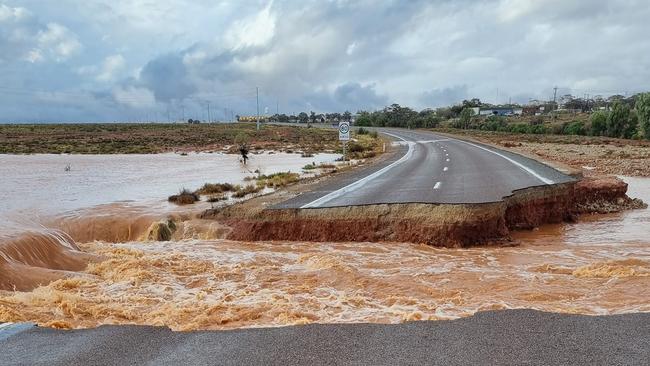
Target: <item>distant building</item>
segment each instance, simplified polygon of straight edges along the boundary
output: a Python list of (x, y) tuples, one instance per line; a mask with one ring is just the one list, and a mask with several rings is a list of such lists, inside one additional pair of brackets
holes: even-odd
[(500, 107), (494, 107), (492, 108), (479, 108), (478, 115), (483, 116), (488, 116), (492, 115), (505, 116), (522, 115), (523, 111), (523, 108)]
[[(237, 119), (238, 122), (256, 122), (258, 118), (257, 116), (238, 116)], [(259, 118), (260, 122), (266, 122), (268, 119), (268, 117), (266, 116), (260, 115)]]

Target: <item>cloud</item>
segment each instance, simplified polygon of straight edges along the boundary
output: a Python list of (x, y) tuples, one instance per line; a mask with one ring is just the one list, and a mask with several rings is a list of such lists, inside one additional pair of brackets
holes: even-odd
[(125, 87), (117, 87), (113, 89), (112, 94), (115, 101), (120, 104), (133, 108), (153, 108), (156, 104), (156, 100), (153, 92), (146, 88), (140, 88), (132, 86)]
[(105, 82), (113, 80), (118, 73), (124, 69), (126, 63), (124, 57), (119, 54), (115, 55), (109, 56), (104, 60), (101, 69), (98, 75), (96, 76), (97, 80)]
[(41, 62), (49, 59), (59, 62), (65, 61), (71, 56), (79, 52), (82, 47), (76, 35), (66, 27), (55, 22), (44, 24), (28, 10), (22, 7), (10, 7), (4, 4), (0, 4), (0, 61), (9, 62), (17, 60), (22, 60), (34, 63)]
[(435, 108), (436, 107), (447, 106), (459, 103), (469, 98), (468, 89), (466, 85), (460, 85), (439, 89), (435, 89), (422, 93), (419, 98), (421, 103), (426, 106)]
[[(287, 113), (308, 109), (321, 112), (379, 108), (394, 101), (417, 108), (441, 106), (476, 97), (492, 102), (551, 98), (553, 86), (570, 89), (578, 95), (639, 92), (648, 88), (645, 81), (650, 79), (650, 41), (647, 35), (650, 9), (639, 1), (619, 0), (528, 0), (440, 0), (386, 1), (256, 0), (239, 2), (204, 0), (166, 0), (148, 1), (114, 0), (78, 1), (0, 0), (0, 83), (20, 92), (2, 96), (12, 101), (0, 107), (0, 114), (4, 119), (39, 120), (43, 114), (54, 120), (131, 119), (136, 115), (186, 112), (199, 116), (207, 101), (216, 108), (230, 108), (237, 114), (255, 113), (255, 87), (259, 87), (262, 106), (274, 110), (277, 102)], [(65, 91), (38, 105), (33, 90)], [(75, 98), (74, 93), (84, 93), (83, 102)]]

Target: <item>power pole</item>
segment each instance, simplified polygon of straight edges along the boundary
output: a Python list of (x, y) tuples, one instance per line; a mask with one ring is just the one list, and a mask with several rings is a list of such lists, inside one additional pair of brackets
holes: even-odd
[(257, 113), (257, 120), (256, 127), (258, 131), (260, 128), (260, 122), (259, 105), (259, 87), (256, 87), (256, 95)]
[(554, 105), (556, 104), (557, 92), (558, 88), (556, 85), (554, 88), (554, 94), (553, 101)]
[(181, 122), (185, 122), (185, 110), (184, 106), (180, 107), (182, 108), (182, 118)]
[(211, 121), (210, 108), (210, 102), (207, 102), (207, 109), (208, 119), (208, 123), (209, 123), (213, 122)]
[(279, 116), (279, 100), (276, 100), (276, 115)]

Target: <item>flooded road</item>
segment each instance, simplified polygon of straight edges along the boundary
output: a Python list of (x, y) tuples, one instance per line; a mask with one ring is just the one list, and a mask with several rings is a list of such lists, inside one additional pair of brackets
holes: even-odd
[[(399, 322), (426, 319), (448, 319), (468, 316), (480, 310), (523, 308), (557, 312), (599, 315), (650, 311), (650, 210), (635, 210), (618, 214), (582, 217), (578, 223), (545, 226), (537, 230), (514, 234), (520, 246), (501, 248), (448, 249), (401, 243), (383, 243), (237, 242), (220, 239), (219, 228), (200, 220), (189, 220), (181, 233), (169, 242), (86, 240), (69, 243), (54, 261), (65, 262), (70, 257), (90, 265), (84, 269), (69, 267), (64, 278), (28, 291), (0, 291), (0, 321), (34, 321), (42, 325), (65, 328), (93, 327), (103, 324), (134, 324), (165, 325), (177, 330), (259, 327), (312, 323)], [(625, 178), (630, 184), (630, 195), (650, 203), (650, 179)], [(77, 247), (84, 253), (79, 259)]]

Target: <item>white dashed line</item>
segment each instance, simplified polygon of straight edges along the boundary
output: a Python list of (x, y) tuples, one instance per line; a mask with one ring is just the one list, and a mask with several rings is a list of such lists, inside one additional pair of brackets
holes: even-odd
[(448, 167), (444, 167), (443, 170), (444, 171), (448, 171)]
[(437, 182), (434, 186), (434, 189), (439, 189), (441, 185), (441, 182)]
[(446, 162), (450, 162), (450, 159), (448, 158), (447, 157)]

